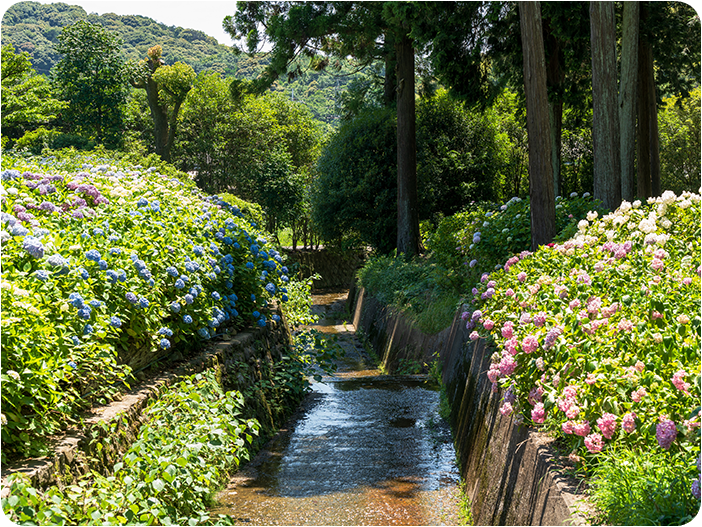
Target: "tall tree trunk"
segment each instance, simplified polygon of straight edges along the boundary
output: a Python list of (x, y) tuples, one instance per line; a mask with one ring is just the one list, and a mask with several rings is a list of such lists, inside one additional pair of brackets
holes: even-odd
[(397, 253), (411, 257), (419, 253), (419, 233), (416, 167), (416, 134), (415, 111), (414, 54), (413, 41), (406, 35), (396, 41), (397, 61), (397, 206), (397, 228)]
[[(651, 86), (648, 79), (653, 75), (652, 66), (652, 55), (650, 46), (640, 35), (639, 39), (638, 72), (638, 89), (637, 142), (637, 183), (636, 196), (643, 199), (652, 196), (651, 177), (651, 146), (650, 105), (649, 105)], [(642, 20), (645, 12), (642, 10)]]
[(532, 250), (536, 250), (538, 246), (550, 243), (555, 235), (555, 200), (552, 171), (548, 96), (546, 85), (546, 71), (541, 16), (540, 2), (519, 2), (519, 10), (524, 68), (524, 77), (527, 112), (527, 127), (529, 147), (529, 161), (531, 216)]
[(163, 155), (166, 150), (168, 141), (168, 116), (158, 100), (158, 86), (150, 77), (146, 83), (147, 99), (154, 124), (154, 129), (155, 151), (162, 159)]
[(384, 91), (383, 98), (384, 106), (389, 107), (396, 101), (397, 93), (396, 59), (397, 55), (394, 43), (394, 39), (390, 33), (385, 33), (385, 51), (386, 49), (385, 60)]
[(565, 79), (565, 73), (562, 67), (563, 59), (563, 54), (561, 42), (552, 32), (548, 22), (544, 20), (544, 41), (546, 61), (546, 80), (547, 92), (551, 92), (549, 99), (549, 111), (551, 150), (551, 157), (553, 176), (554, 195), (560, 195), (562, 183), (561, 178), (561, 154), (562, 132), (563, 100), (563, 83)]
[(620, 141), (621, 194), (623, 200), (632, 201), (633, 197), (636, 144), (636, 105), (639, 35), (639, 3), (634, 1), (625, 1), (623, 4), (621, 64), (621, 71), (619, 95)]
[(617, 85), (616, 42), (614, 6), (611, 2), (591, 1), (590, 7), (591, 41), (593, 90), (593, 146), (594, 168), (594, 197), (601, 200), (608, 209), (613, 210), (621, 204), (620, 141)]

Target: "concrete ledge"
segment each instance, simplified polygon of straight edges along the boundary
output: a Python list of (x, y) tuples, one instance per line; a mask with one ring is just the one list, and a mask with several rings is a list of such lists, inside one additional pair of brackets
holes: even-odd
[[(486, 374), (493, 351), (484, 340), (471, 341), (458, 310), (451, 326), (435, 336), (417, 336), (418, 330), (399, 313), (391, 312), (361, 289), (355, 296), (354, 324), (364, 330), (380, 333), (370, 340), (386, 365), (395, 364), (398, 357), (417, 356), (430, 358), (437, 350), (441, 361), (443, 378), (451, 408), (451, 424), (461, 473), (471, 504), (474, 525), (577, 525), (586, 523), (585, 516), (578, 511), (589, 511), (580, 483), (567, 475), (560, 464), (551, 437), (527, 426), (516, 426), (512, 418), (500, 416), (499, 409), (501, 394), (493, 394)], [(419, 350), (409, 351), (413, 346), (418, 346)]]

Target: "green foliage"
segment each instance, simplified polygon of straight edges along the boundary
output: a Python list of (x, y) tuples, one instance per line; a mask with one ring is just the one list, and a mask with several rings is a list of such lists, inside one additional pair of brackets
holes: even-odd
[(225, 192), (217, 195), (223, 200), (231, 205), (236, 206), (241, 212), (244, 218), (245, 218), (255, 227), (265, 225), (265, 219), (263, 210), (259, 204), (242, 199), (230, 193)]
[(317, 164), (318, 176), (313, 185), (312, 192), (313, 221), (324, 239), (332, 242), (346, 239), (352, 244), (369, 243), (382, 253), (388, 253), (395, 247), (397, 227), (396, 125), (393, 110), (374, 110), (364, 112), (352, 121), (343, 123), (326, 145)]
[[(34, 489), (22, 475), (10, 476), (10, 495), (2, 500), (3, 511), (12, 521), (24, 525), (69, 525), (96, 524), (106, 525), (141, 524), (212, 524), (215, 520), (206, 512), (214, 494), (243, 459), (248, 459), (247, 446), (258, 433), (257, 421), (241, 419), (244, 400), (239, 392), (223, 392), (212, 369), (185, 379), (165, 393), (143, 413), (148, 421), (141, 428), (137, 439), (114, 467), (111, 475), (104, 476), (94, 471), (63, 487), (52, 487), (43, 493)], [(93, 439), (91, 446), (98, 454), (108, 446), (109, 437), (102, 442)]]
[(119, 51), (119, 41), (117, 37), (97, 24), (80, 21), (64, 28), (58, 38), (57, 51), (63, 55), (52, 72), (60, 97), (70, 103), (62, 115), (73, 131), (82, 133), (109, 147), (117, 147), (121, 142), (123, 110), (126, 99), (126, 87), (123, 76), (123, 63)]
[(273, 232), (286, 225), (294, 225), (308, 213), (307, 193), (312, 167), (317, 157), (321, 136), (319, 128), (305, 108), (276, 94), (267, 94), (263, 96), (243, 95), (239, 100), (233, 100), (230, 94), (230, 82), (222, 79), (216, 73), (199, 74), (183, 108), (180, 123), (181, 130), (174, 151), (178, 163), (185, 169), (197, 172), (196, 181), (201, 188), (215, 192), (231, 188), (240, 197), (260, 204), (265, 212), (267, 229)]
[(417, 258), (409, 261), (399, 257), (378, 256), (369, 258), (363, 268), (358, 271), (357, 276), (359, 284), (366, 289), (368, 293), (383, 303), (397, 307), (414, 320), (422, 331), (428, 334), (434, 334), (449, 326), (455, 314), (461, 294), (461, 277), (454, 272), (425, 259)]
[(26, 149), (33, 154), (38, 155), (42, 153), (45, 149), (56, 150), (64, 148), (74, 147), (78, 150), (90, 150), (95, 147), (95, 143), (87, 138), (83, 136), (75, 134), (68, 134), (55, 130), (46, 129), (42, 126), (30, 132), (27, 132), (13, 144), (15, 149), (20, 150)]
[(661, 184), (662, 188), (678, 193), (685, 191), (696, 192), (699, 188), (700, 184), (702, 145), (700, 133), (701, 127), (700, 118), (701, 114), (700, 97), (700, 87), (689, 93), (687, 97), (671, 97), (664, 99), (663, 105), (658, 114), (660, 140)]
[(417, 174), (419, 194), (420, 218), (428, 218), (437, 212), (447, 216), (458, 212), (470, 201), (483, 201), (495, 199), (499, 188), (499, 163), (495, 129), (486, 117), (476, 110), (469, 110), (461, 103), (450, 98), (447, 92), (440, 90), (434, 97), (423, 99), (417, 106), (417, 133), (418, 155)]
[[(171, 167), (162, 174), (153, 167), (128, 163), (136, 156), (107, 157), (104, 150), (79, 157), (74, 151), (28, 159), (3, 154), (2, 307), (2, 410), (7, 422), (2, 431), (2, 457), (36, 455), (43, 451), (45, 438), (76, 420), (81, 410), (112, 397), (129, 379), (129, 369), (117, 360), (118, 355), (141, 351), (167, 357), (171, 348), (185, 350), (229, 327), (239, 328), (268, 323), (267, 300), (281, 298), (286, 276), (278, 271), (277, 252), (238, 209), (217, 198), (203, 196), (186, 175), (168, 176), (177, 172)], [(260, 280), (264, 270), (270, 273), (266, 281)]]
[(17, 138), (25, 131), (29, 130), (41, 124), (47, 124), (57, 116), (59, 112), (67, 106), (66, 102), (57, 100), (53, 94), (52, 89), (46, 77), (39, 75), (32, 69), (28, 53), (15, 53), (12, 44), (2, 46), (1, 74), (2, 100), (2, 107), (0, 115), (3, 136)]
[(691, 495), (689, 482), (699, 477), (699, 472), (694, 463), (689, 463), (689, 457), (679, 453), (667, 452), (659, 453), (636, 448), (612, 448), (603, 454), (588, 482), (588, 494), (590, 501), (596, 506), (598, 513), (590, 520), (596, 525), (682, 525), (690, 523), (700, 510), (700, 501)]
[(288, 301), (281, 307), (286, 320), (291, 328), (297, 328), (300, 326), (313, 324), (318, 320), (317, 316), (311, 313), (312, 301), (311, 293), (314, 279), (322, 278), (317, 274), (307, 278), (301, 278), (295, 277), (288, 283), (287, 288)]

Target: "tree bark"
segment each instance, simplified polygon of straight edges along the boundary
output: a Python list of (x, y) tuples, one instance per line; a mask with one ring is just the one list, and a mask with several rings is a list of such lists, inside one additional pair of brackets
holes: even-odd
[(385, 50), (386, 50), (384, 62), (385, 62), (384, 88), (383, 101), (385, 106), (389, 107), (396, 101), (397, 95), (396, 57), (397, 57), (393, 36), (389, 33), (385, 33)]
[(636, 112), (639, 33), (639, 3), (634, 1), (624, 1), (623, 6), (621, 64), (621, 71), (619, 95), (620, 140), (621, 191), (623, 200), (632, 201), (634, 194), (634, 185), (636, 142)]
[(419, 254), (419, 233), (416, 164), (416, 131), (415, 114), (414, 51), (412, 39), (406, 35), (396, 41), (397, 61), (397, 213), (397, 254), (404, 254), (409, 257)]
[(614, 6), (611, 2), (591, 1), (590, 7), (591, 41), (593, 88), (593, 146), (594, 168), (594, 197), (602, 201), (608, 209), (615, 210), (621, 202), (620, 139), (617, 83), (616, 40)]
[(549, 111), (551, 147), (551, 157), (553, 176), (554, 195), (561, 195), (561, 154), (562, 132), (563, 100), (563, 83), (565, 79), (565, 73), (562, 67), (563, 59), (563, 54), (561, 42), (552, 32), (547, 21), (544, 24), (544, 36), (545, 56), (549, 58), (546, 63), (546, 81), (547, 91), (551, 92), (549, 99)]
[[(636, 193), (637, 197), (644, 199), (652, 196), (652, 153), (651, 148), (652, 142), (651, 112), (655, 110), (655, 85), (653, 81), (653, 63), (651, 46), (640, 35), (639, 39), (638, 72), (638, 85), (637, 146), (637, 188)], [(642, 9), (641, 15), (643, 19), (645, 13)], [(649, 104), (653, 98), (653, 105)]]
[(555, 203), (551, 154), (549, 107), (546, 83), (546, 72), (540, 2), (519, 2), (519, 10), (522, 46), (524, 61), (524, 77), (527, 112), (527, 127), (529, 146), (529, 165), (531, 212), (532, 251), (536, 250), (538, 246), (550, 243), (555, 235)]

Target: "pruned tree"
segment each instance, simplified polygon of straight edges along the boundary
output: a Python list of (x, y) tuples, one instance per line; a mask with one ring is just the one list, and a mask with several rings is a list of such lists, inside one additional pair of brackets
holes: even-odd
[(134, 88), (145, 89), (154, 127), (155, 151), (165, 161), (171, 161), (171, 153), (176, 134), (178, 114), (183, 103), (188, 93), (192, 88), (196, 76), (192, 66), (177, 62), (171, 66), (165, 64), (161, 57), (162, 49), (160, 45), (156, 45), (148, 50), (146, 59), (141, 61), (128, 63), (129, 75), (129, 82)]

